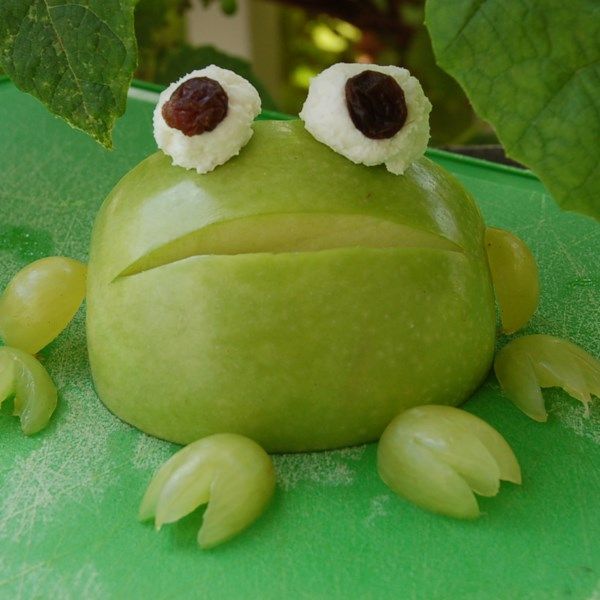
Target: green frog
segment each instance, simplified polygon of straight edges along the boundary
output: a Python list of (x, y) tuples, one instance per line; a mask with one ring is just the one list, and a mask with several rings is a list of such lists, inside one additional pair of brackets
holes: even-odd
[[(208, 501), (199, 539), (201, 547), (212, 547), (239, 533), (261, 514), (274, 491), (275, 475), (269, 453), (327, 450), (380, 440), (378, 455), (379, 474), (394, 491), (429, 510), (460, 518), (474, 518), (480, 513), (474, 494), (496, 495), (501, 480), (521, 483), (520, 467), (503, 437), (480, 419), (458, 408), (480, 385), (494, 362), (498, 301), (503, 332), (513, 333), (525, 325), (537, 307), (539, 291), (536, 263), (526, 244), (509, 232), (486, 227), (475, 202), (454, 177), (425, 157), (417, 158), (399, 176), (380, 166), (357, 164), (313, 137), (299, 120), (254, 122), (252, 139), (238, 155), (210, 172), (200, 173), (175, 165), (162, 151), (147, 158), (121, 180), (103, 204), (94, 226), (87, 277), (87, 338), (91, 368), (98, 396), (114, 414), (149, 434), (185, 445), (154, 476), (140, 508), (140, 518), (154, 518), (157, 526), (177, 520)], [(0, 300), (0, 330), (8, 346), (0, 350), (0, 399), (17, 392), (15, 406), (27, 434), (44, 427), (55, 405), (47, 375), (30, 356), (48, 342), (52, 318), (33, 329), (18, 307), (35, 305), (38, 314), (70, 292), (72, 314), (83, 297), (84, 266), (45, 258), (46, 277), (35, 277), (36, 262), (15, 278)], [(513, 340), (496, 355), (495, 371), (508, 396), (528, 415), (540, 421), (547, 417), (539, 387), (560, 386), (587, 405), (590, 393), (600, 395), (600, 363), (575, 345), (549, 336), (529, 336)], [(68, 318), (64, 313), (54, 327), (58, 332)]]

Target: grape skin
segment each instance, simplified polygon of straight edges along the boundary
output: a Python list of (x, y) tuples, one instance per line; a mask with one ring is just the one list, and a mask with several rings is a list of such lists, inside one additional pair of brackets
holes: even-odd
[(7, 345), (20, 349), (30, 354), (35, 354), (57, 337), (73, 318), (85, 296), (87, 267), (81, 262), (65, 257), (47, 257), (29, 264), (16, 274), (0, 297), (0, 335)]

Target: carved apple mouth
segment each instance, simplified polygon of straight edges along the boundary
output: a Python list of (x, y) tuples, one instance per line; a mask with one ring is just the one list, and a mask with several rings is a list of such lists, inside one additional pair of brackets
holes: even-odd
[(358, 214), (278, 214), (253, 216), (215, 223), (193, 231), (149, 251), (124, 269), (116, 278), (129, 276), (197, 256), (214, 256), (260, 254), (304, 253), (347, 248), (389, 249), (394, 248), (427, 248), (464, 254), (464, 249), (444, 236), (380, 218), (370, 217)]

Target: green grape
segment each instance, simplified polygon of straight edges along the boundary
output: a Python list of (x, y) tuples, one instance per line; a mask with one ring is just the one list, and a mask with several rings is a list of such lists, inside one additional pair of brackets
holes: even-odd
[(543, 422), (548, 419), (540, 387), (560, 387), (570, 395), (583, 403), (587, 414), (589, 413), (590, 393), (600, 398), (600, 362), (575, 344), (549, 335), (532, 335), (513, 340), (501, 349), (494, 362), (494, 370), (502, 388), (513, 403), (532, 419)]
[(56, 407), (57, 401), (57, 390), (44, 367), (32, 356), (18, 349), (9, 347), (1, 347), (0, 352), (0, 404), (14, 395), (14, 414), (20, 417), (21, 426), (23, 431), (27, 436), (33, 434), (44, 428), (47, 424)]
[(526, 244), (511, 233), (500, 229), (492, 228), (486, 228), (485, 235), (485, 242), (490, 269), (496, 295), (500, 308), (503, 330), (507, 333), (512, 333), (518, 330), (527, 323), (537, 308), (539, 297), (539, 283), (537, 266), (534, 258)]
[(510, 447), (501, 435), (485, 422), (471, 414), (453, 407), (430, 405), (410, 409), (402, 413), (392, 421), (383, 434), (378, 446), (378, 471), (383, 480), (393, 491), (419, 506), (428, 510), (454, 517), (471, 519), (479, 516), (479, 508), (473, 492), (485, 496), (494, 496), (498, 493), (500, 480), (521, 483), (520, 467)]
[(85, 295), (86, 279), (86, 266), (80, 262), (66, 257), (47, 257), (29, 264), (15, 275), (0, 298), (0, 335), (6, 344), (32, 354), (36, 353), (58, 336), (71, 320), (77, 311)]
[(167, 461), (153, 477), (140, 506), (139, 519), (144, 520), (154, 517), (156, 528), (160, 529), (163, 524), (175, 522), (203, 504), (209, 503), (198, 536), (198, 542), (202, 548), (211, 548), (228, 540), (249, 526), (262, 514), (274, 491), (275, 475), (273, 464), (268, 454), (257, 444), (248, 438), (235, 434), (224, 434), (212, 435), (186, 446)]

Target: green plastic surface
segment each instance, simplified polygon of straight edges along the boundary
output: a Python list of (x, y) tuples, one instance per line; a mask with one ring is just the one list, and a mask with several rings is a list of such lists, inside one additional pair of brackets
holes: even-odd
[[(176, 446), (146, 436), (119, 421), (104, 408), (93, 391), (86, 355), (83, 309), (65, 332), (42, 353), (42, 360), (59, 388), (59, 407), (47, 430), (29, 439), (21, 434), (18, 421), (3, 409), (0, 418), (0, 598), (395, 598), (600, 599), (600, 401), (592, 401), (590, 419), (583, 418), (583, 407), (559, 390), (545, 391), (550, 415), (548, 424), (532, 422), (503, 398), (492, 375), (464, 408), (486, 419), (506, 437), (520, 460), (525, 481), (521, 487), (504, 483), (497, 498), (479, 500), (485, 515), (476, 522), (461, 522), (423, 512), (393, 495), (376, 476), (375, 445), (325, 453), (277, 456), (278, 488), (271, 508), (250, 530), (232, 542), (209, 552), (198, 549), (195, 539), (202, 511), (158, 532), (135, 519), (139, 503), (153, 470), (176, 450)], [(115, 134), (115, 151), (109, 152), (47, 113), (40, 104), (5, 81), (0, 87), (0, 289), (22, 265), (46, 255), (60, 254), (86, 260), (93, 218), (104, 197), (123, 174), (155, 149), (151, 128), (151, 91), (136, 89)], [(526, 239), (539, 262), (542, 282), (542, 304), (526, 331), (564, 336), (600, 356), (600, 226), (585, 217), (560, 212), (533, 175), (432, 151), (431, 157), (457, 175), (477, 198), (488, 224), (509, 229)]]

